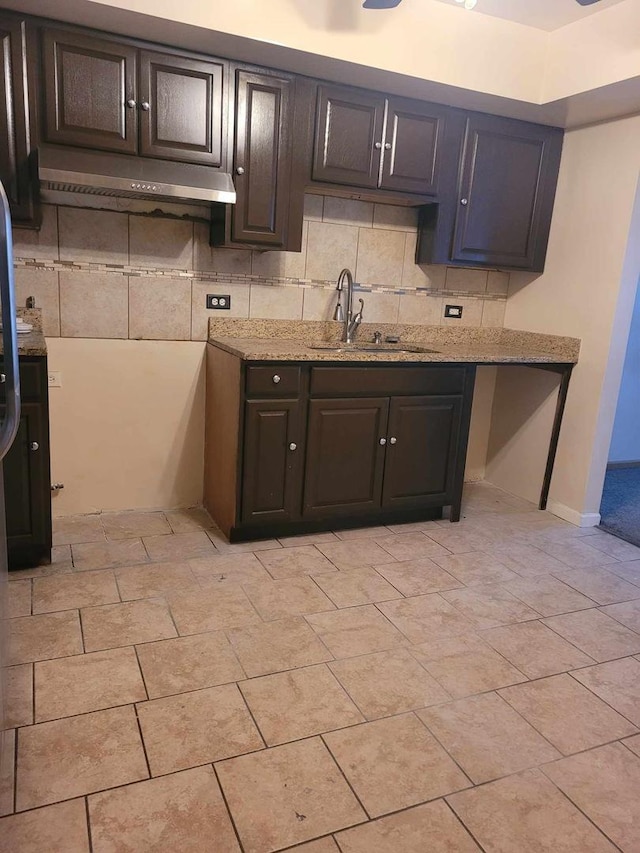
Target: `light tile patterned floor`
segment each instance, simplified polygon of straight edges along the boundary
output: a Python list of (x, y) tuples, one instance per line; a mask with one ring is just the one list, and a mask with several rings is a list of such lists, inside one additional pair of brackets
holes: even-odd
[(238, 545), (227, 543), (202, 510), (88, 516), (56, 521), (54, 565), (10, 575), (11, 661), (8, 678), (10, 724), (17, 728), (1, 735), (16, 757), (2, 769), (0, 848), (15, 853), (204, 853), (267, 853), (289, 849), (305, 853), (438, 853), (640, 851), (640, 550), (595, 530), (581, 530), (483, 483), (466, 488), (462, 521), (455, 526), (443, 521), (345, 531)]

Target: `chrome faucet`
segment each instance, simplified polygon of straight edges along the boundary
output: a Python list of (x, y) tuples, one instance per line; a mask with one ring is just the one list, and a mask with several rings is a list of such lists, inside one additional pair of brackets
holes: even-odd
[[(343, 330), (342, 341), (346, 343), (352, 343), (363, 317), (364, 300), (359, 298), (360, 308), (357, 313), (353, 316), (353, 276), (350, 270), (346, 268), (341, 271), (338, 280), (336, 288), (338, 294), (338, 299), (334, 314), (334, 320), (343, 322), (344, 326)], [(343, 289), (345, 278), (347, 283), (346, 310), (344, 310), (341, 301), (341, 296)]]

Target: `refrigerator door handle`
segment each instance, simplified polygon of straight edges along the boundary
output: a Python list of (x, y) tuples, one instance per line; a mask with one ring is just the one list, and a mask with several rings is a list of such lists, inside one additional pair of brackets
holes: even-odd
[(4, 189), (0, 181), (0, 305), (2, 313), (3, 366), (5, 398), (5, 416), (0, 426), (0, 461), (5, 457), (12, 444), (18, 430), (20, 415), (20, 391), (14, 279), (10, 210)]

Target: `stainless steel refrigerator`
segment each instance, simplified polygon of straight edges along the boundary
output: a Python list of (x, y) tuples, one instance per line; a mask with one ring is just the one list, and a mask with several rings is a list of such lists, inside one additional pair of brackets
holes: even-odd
[(20, 389), (19, 382), (15, 292), (14, 288), (12, 242), (10, 212), (4, 188), (0, 181), (0, 305), (2, 313), (2, 331), (3, 353), (0, 359), (0, 383), (2, 390), (0, 397), (0, 773), (7, 763), (7, 756), (2, 754), (8, 739), (2, 736), (6, 721), (5, 708), (6, 693), (5, 684), (5, 668), (7, 664), (8, 648), (7, 593), (8, 579), (5, 512), (5, 501), (2, 471), (2, 462), (16, 437), (20, 416)]

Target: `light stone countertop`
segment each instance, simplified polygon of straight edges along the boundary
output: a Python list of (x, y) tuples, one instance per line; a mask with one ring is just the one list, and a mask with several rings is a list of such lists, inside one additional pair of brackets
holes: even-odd
[[(42, 314), (41, 309), (36, 308), (32, 309), (18, 307), (17, 311), (17, 315), (25, 321), (33, 326), (33, 331), (22, 334), (18, 334), (18, 352), (19, 356), (47, 356), (47, 350), (46, 342), (42, 330)], [(2, 335), (0, 332), (0, 355), (3, 355), (3, 344)]]
[[(332, 321), (217, 320), (210, 320), (209, 343), (248, 361), (366, 362), (516, 364), (573, 364), (577, 363), (580, 347), (579, 339), (507, 329), (405, 325), (362, 324), (358, 331), (355, 346), (340, 344), (342, 324)], [(358, 347), (373, 346), (373, 333), (381, 330), (384, 339), (389, 335), (400, 335), (400, 341), (397, 345), (381, 344), (379, 352), (361, 351)], [(333, 344), (341, 349), (313, 349), (313, 347)]]

